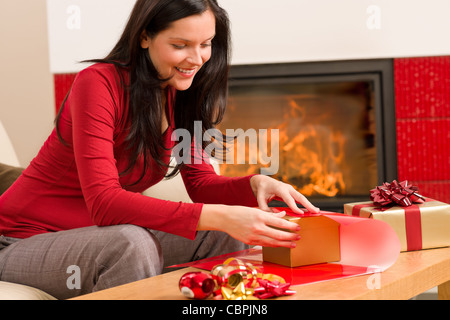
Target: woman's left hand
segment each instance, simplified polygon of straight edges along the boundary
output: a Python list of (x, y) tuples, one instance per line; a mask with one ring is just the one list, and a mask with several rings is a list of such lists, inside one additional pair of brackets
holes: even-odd
[(273, 198), (278, 197), (282, 199), (288, 206), (292, 210), (297, 213), (303, 213), (303, 211), (297, 207), (297, 202), (305, 207), (310, 213), (318, 213), (320, 209), (311, 204), (307, 198), (290, 185), (267, 176), (261, 175), (256, 175), (250, 178), (251, 187), (256, 198), (260, 209), (268, 212), (272, 212), (268, 204)]

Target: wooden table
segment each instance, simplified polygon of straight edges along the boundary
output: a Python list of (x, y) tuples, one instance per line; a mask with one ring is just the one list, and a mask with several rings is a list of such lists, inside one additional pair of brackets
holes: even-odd
[[(396, 263), (387, 270), (378, 274), (366, 275), (291, 287), (297, 291), (296, 295), (276, 298), (280, 300), (327, 299), (382, 299), (386, 300), (397, 299), (409, 299), (438, 285), (438, 298), (450, 300), (450, 248), (433, 249), (401, 253)], [(186, 268), (128, 284), (75, 298), (74, 300), (180, 300), (185, 299), (178, 289), (178, 281), (184, 273), (199, 270), (192, 268)]]

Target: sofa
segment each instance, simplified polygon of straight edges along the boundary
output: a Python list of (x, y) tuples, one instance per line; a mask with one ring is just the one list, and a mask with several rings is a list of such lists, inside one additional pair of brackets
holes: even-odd
[[(23, 170), (20, 166), (18, 159), (8, 135), (1, 121), (0, 122), (0, 195), (16, 180)], [(0, 300), (54, 300), (55, 298), (44, 292), (38, 289), (23, 285), (0, 281)]]

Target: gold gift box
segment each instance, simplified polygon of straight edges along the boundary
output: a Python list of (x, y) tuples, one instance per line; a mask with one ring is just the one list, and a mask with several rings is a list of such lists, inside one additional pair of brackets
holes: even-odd
[[(420, 210), (420, 223), (422, 244), (421, 249), (444, 247), (450, 246), (450, 205), (439, 201), (429, 199), (421, 204), (417, 204)], [(367, 206), (360, 208), (358, 216), (367, 218), (371, 218), (383, 221), (389, 224), (395, 231), (401, 243), (401, 251), (408, 251), (408, 243), (405, 219), (405, 207), (397, 206), (392, 207), (382, 210), (371, 202), (361, 202), (344, 204), (344, 208), (345, 214), (353, 215), (353, 208), (358, 205), (365, 205)]]
[(325, 216), (318, 215), (316, 216), (294, 217), (286, 215), (285, 219), (296, 223), (301, 227), (297, 233), (302, 237), (297, 242), (295, 248), (275, 247), (263, 247), (263, 261), (279, 264), (290, 267), (296, 267), (306, 265), (339, 261), (340, 257), (339, 223)]

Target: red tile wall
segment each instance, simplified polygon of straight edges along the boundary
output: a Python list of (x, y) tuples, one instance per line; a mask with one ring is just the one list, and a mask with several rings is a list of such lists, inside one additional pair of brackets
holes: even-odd
[[(399, 181), (406, 180), (419, 186), (422, 193), (427, 196), (450, 204), (450, 55), (441, 57), (427, 57), (394, 59), (395, 92), (396, 98), (397, 142), (398, 156), (398, 177)], [(76, 74), (59, 74), (54, 76), (56, 112), (61, 104), (72, 84)]]
[(450, 55), (441, 57), (405, 58), (394, 60), (396, 106), (397, 136), (398, 162), (398, 180), (408, 180), (420, 187), (421, 192), (425, 195), (450, 204), (450, 59)]

